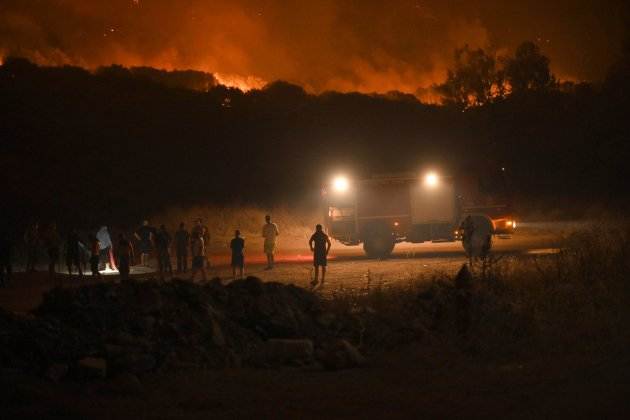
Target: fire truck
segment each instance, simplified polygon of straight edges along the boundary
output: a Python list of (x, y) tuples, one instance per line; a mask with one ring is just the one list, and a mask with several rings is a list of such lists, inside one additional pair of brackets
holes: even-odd
[(364, 252), (371, 258), (383, 258), (391, 255), (396, 243), (407, 242), (412, 243), (452, 241), (461, 240), (460, 224), (470, 215), (476, 229), (480, 228), (494, 235), (511, 235), (516, 228), (516, 222), (504, 188), (495, 188), (500, 176), (490, 177), (492, 186), (478, 178), (463, 176), (445, 176), (433, 171), (429, 171), (420, 176), (409, 173), (380, 175), (367, 179), (356, 180), (343, 176), (336, 176), (322, 191), (325, 210), (325, 225), (330, 236), (346, 246), (363, 244)]

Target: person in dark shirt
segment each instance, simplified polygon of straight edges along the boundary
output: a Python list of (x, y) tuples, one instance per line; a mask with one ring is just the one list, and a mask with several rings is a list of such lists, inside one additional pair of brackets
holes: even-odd
[(140, 226), (134, 234), (138, 242), (138, 248), (140, 253), (141, 259), (141, 265), (148, 267), (149, 265), (149, 255), (152, 250), (153, 246), (153, 242), (155, 237), (155, 229), (149, 225), (149, 220), (144, 220), (142, 226)]
[(68, 235), (66, 241), (66, 251), (65, 260), (69, 275), (72, 276), (73, 266), (76, 266), (78, 271), (79, 277), (82, 277), (83, 275), (81, 260), (81, 251), (79, 237), (76, 230), (72, 229)]
[(315, 233), (311, 237), (309, 241), (309, 246), (314, 255), (313, 259), (315, 270), (315, 275), (314, 279), (311, 283), (311, 285), (314, 289), (318, 284), (319, 276), (319, 268), (321, 268), (321, 283), (319, 283), (320, 287), (323, 287), (325, 279), (327, 260), (327, 256), (331, 246), (331, 242), (327, 234), (323, 233), (323, 228), (321, 224), (317, 224)]
[(177, 261), (177, 272), (179, 273), (186, 272), (188, 268), (188, 248), (190, 241), (190, 233), (185, 229), (185, 225), (182, 221), (179, 226), (179, 228), (175, 234), (176, 255)]
[(158, 256), (158, 266), (161, 280), (164, 278), (164, 273), (167, 272), (172, 276), (172, 268), (170, 258), (170, 247), (172, 239), (166, 228), (164, 224), (162, 224), (157, 232), (155, 236), (155, 243)]
[(239, 278), (243, 279), (244, 273), (244, 253), (245, 243), (244, 239), (240, 237), (240, 231), (236, 229), (235, 233), (235, 237), (230, 241), (230, 247), (232, 252), (231, 263), (233, 275), (233, 279), (236, 279), (236, 273), (237, 267), (239, 270)]

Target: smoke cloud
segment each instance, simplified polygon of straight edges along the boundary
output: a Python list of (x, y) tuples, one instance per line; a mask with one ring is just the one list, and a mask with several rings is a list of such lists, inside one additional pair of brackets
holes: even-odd
[[(537, 9), (535, 0), (516, 2), (487, 1), (357, 0), (336, 1), (244, 0), (221, 1), (201, 0), (40, 0), (4, 0), (0, 6), (0, 54), (24, 56), (41, 64), (72, 64), (91, 68), (115, 63), (130, 66), (142, 65), (168, 69), (195, 69), (215, 73), (220, 81), (242, 87), (258, 87), (269, 81), (280, 79), (299, 84), (314, 92), (329, 90), (376, 92), (395, 90), (416, 94), (432, 84), (443, 80), (455, 48), (464, 44), (497, 50), (511, 48), (524, 39), (536, 40), (550, 56), (557, 72), (570, 74), (577, 78), (599, 77), (612, 57), (614, 46), (605, 42), (619, 35), (624, 26), (622, 2), (616, 2), (606, 27), (601, 26), (601, 16), (595, 16), (589, 42), (581, 43), (584, 49), (592, 48), (591, 62), (585, 62), (565, 46), (578, 43), (574, 37), (591, 25), (588, 10), (571, 17), (571, 9), (556, 8)], [(581, 25), (573, 25), (571, 19), (578, 19)]]

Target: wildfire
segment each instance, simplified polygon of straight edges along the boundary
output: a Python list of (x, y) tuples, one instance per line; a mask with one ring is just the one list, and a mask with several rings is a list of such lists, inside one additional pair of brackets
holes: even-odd
[(251, 76), (244, 76), (232, 74), (228, 74), (214, 73), (214, 75), (217, 80), (219, 84), (229, 87), (237, 88), (244, 92), (246, 92), (255, 89), (260, 89), (268, 83), (266, 81), (258, 77), (250, 75)]

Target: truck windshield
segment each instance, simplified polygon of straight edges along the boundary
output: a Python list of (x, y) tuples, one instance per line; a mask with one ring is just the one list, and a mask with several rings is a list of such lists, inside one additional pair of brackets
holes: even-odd
[(329, 207), (329, 216), (332, 221), (348, 220), (354, 218), (355, 212), (353, 207), (345, 207), (341, 208), (337, 207)]

